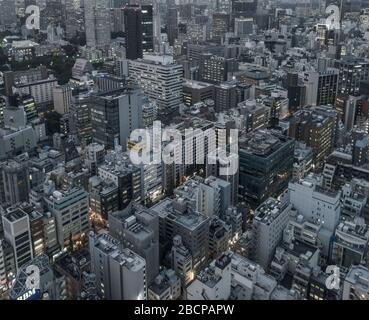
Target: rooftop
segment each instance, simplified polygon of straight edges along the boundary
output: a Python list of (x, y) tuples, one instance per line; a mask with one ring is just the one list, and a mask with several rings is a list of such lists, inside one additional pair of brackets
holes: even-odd
[(275, 220), (280, 214), (288, 208), (288, 204), (284, 204), (281, 202), (273, 198), (270, 198), (264, 202), (256, 209), (255, 213), (255, 217), (254, 219), (262, 223), (269, 224)]
[(264, 157), (268, 156), (273, 153), (279, 149), (285, 144), (290, 141), (293, 141), (289, 138), (275, 131), (269, 130), (257, 130), (248, 134), (244, 136), (240, 137), (239, 141), (240, 149), (246, 152), (246, 153), (250, 153), (255, 155)]

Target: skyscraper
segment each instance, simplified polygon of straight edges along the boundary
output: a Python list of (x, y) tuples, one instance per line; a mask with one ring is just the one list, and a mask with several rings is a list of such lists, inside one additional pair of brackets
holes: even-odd
[(154, 48), (154, 22), (153, 20), (154, 16), (153, 9), (153, 5), (142, 5), (141, 7), (142, 23), (142, 47), (143, 53), (146, 53), (153, 52)]
[(88, 47), (94, 48), (103, 49), (109, 45), (111, 40), (110, 29), (110, 0), (90, 0), (88, 1), (84, 1), (85, 17), (85, 21), (86, 43)]
[(172, 6), (171, 5), (168, 9), (167, 32), (168, 38), (168, 40), (170, 45), (173, 46), (175, 39), (177, 39), (178, 35), (178, 11), (176, 7)]
[[(126, 38), (126, 58), (133, 60), (143, 57), (143, 33), (142, 14), (141, 9), (139, 5), (129, 5), (124, 8), (124, 18)], [(145, 14), (146, 19), (148, 14)], [(145, 13), (147, 10), (145, 8)], [(152, 17), (152, 11), (151, 14)]]

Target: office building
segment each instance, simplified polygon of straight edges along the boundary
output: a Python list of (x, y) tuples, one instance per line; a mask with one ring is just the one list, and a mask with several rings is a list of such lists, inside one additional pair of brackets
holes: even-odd
[(209, 252), (209, 227), (210, 219), (204, 215), (192, 209), (188, 202), (180, 198), (174, 200), (167, 198), (151, 208), (155, 212), (158, 214), (160, 227), (160, 244), (165, 247), (171, 245), (171, 240), (174, 236), (179, 235), (181, 236), (184, 246), (188, 248), (192, 256), (193, 269), (198, 270), (206, 263)]
[(217, 12), (213, 14), (212, 25), (212, 39), (217, 42), (217, 43), (222, 44), (226, 33), (229, 31), (230, 25), (230, 18), (229, 14), (220, 12)]
[(337, 115), (334, 111), (320, 112), (320, 109), (306, 109), (298, 111), (294, 114), (290, 121), (289, 132), (289, 136), (297, 140), (305, 143), (313, 149), (314, 157), (314, 169), (318, 169), (322, 167), (325, 159), (333, 150), (336, 137), (336, 127)]
[(79, 247), (87, 237), (87, 233), (89, 229), (88, 211), (88, 193), (81, 188), (74, 187), (66, 191), (58, 190), (53, 191), (44, 197), (48, 209), (55, 218), (58, 242), (61, 248), (70, 247)]
[(139, 85), (145, 94), (151, 99), (157, 103), (159, 118), (167, 118), (167, 116), (172, 115), (178, 111), (179, 105), (182, 101), (182, 65), (176, 64), (171, 56), (147, 56), (142, 60), (129, 61), (129, 73), (131, 81)]
[(15, 264), (16, 271), (20, 270), (22, 266), (30, 262), (33, 258), (32, 242), (31, 237), (29, 216), (21, 209), (8, 210), (9, 211), (2, 215), (2, 222), (4, 230), (4, 238), (11, 246), (13, 248)]
[(186, 80), (183, 84), (183, 101), (187, 106), (191, 106), (197, 103), (207, 101), (205, 100), (210, 99), (214, 100), (214, 86), (211, 84), (203, 82), (192, 80)]
[(148, 287), (148, 300), (157, 300), (161, 301), (170, 300), (178, 300), (181, 296), (181, 283), (180, 279), (172, 269), (164, 270), (155, 278), (154, 283)]
[(142, 181), (143, 181), (141, 168), (134, 165), (131, 162), (128, 154), (123, 152), (122, 151), (121, 147), (116, 147), (115, 151), (111, 151), (105, 156), (105, 161), (98, 169), (98, 176), (103, 180), (112, 182), (116, 186), (118, 187), (118, 202), (119, 210), (125, 209), (129, 204), (132, 201), (140, 202), (142, 198), (142, 188), (143, 190)]
[(369, 300), (368, 292), (369, 286), (368, 287), (369, 274), (369, 270), (364, 266), (352, 266), (344, 279), (342, 296), (342, 300)]
[(141, 91), (135, 88), (126, 88), (110, 92), (98, 94), (92, 99), (91, 108), (91, 114), (92, 136), (93, 141), (103, 145), (108, 148), (114, 147), (116, 140), (125, 150), (130, 135), (133, 130), (141, 127), (142, 119), (142, 95)]
[(228, 59), (205, 52), (200, 56), (199, 75), (200, 81), (202, 81), (214, 84), (219, 84), (228, 80), (228, 75), (233, 72), (237, 71), (238, 66), (236, 60), (232, 58)]
[(133, 60), (140, 58), (142, 58), (143, 54), (143, 27), (142, 14), (141, 9), (139, 5), (129, 5), (124, 7), (124, 20), (126, 39), (126, 58)]
[(261, 265), (264, 269), (268, 269), (276, 248), (279, 242), (282, 238), (283, 232), (288, 223), (291, 206), (272, 198), (270, 198), (264, 202), (256, 209), (253, 224), (253, 229), (255, 238), (254, 240), (253, 257), (256, 262)]
[(173, 46), (176, 39), (177, 39), (179, 31), (178, 28), (178, 10), (175, 6), (171, 6), (168, 8), (167, 15), (167, 32), (169, 45)]
[(7, 292), (10, 288), (16, 274), (16, 269), (15, 265), (14, 252), (12, 247), (3, 237), (0, 241), (0, 294)]
[(335, 66), (339, 71), (339, 81), (338, 92), (342, 94), (346, 94), (353, 95), (358, 94), (360, 89), (360, 81), (369, 80), (369, 63), (364, 60), (350, 56), (346, 56), (336, 62)]
[(13, 205), (18, 204), (24, 202), (28, 202), (29, 198), (30, 184), (29, 176), (30, 177), (27, 157), (24, 155), (18, 157), (15, 159), (11, 159), (3, 163), (0, 167), (0, 173), (2, 176), (2, 187), (4, 191), (4, 201), (3, 205)]
[(235, 83), (231, 82), (223, 82), (213, 88), (215, 88), (214, 101), (215, 99), (215, 111), (218, 112), (229, 110), (236, 107), (238, 98), (237, 93), (237, 86)]
[(250, 133), (239, 141), (240, 146), (239, 157), (239, 200), (246, 201), (255, 208), (269, 197), (277, 197), (287, 188), (289, 179), (292, 175), (293, 160), (294, 154), (294, 141), (291, 139), (269, 130), (259, 130)]
[(253, 34), (254, 22), (254, 18), (235, 18), (234, 23), (234, 31), (236, 36), (242, 38), (240, 39), (244, 39)]
[(250, 132), (266, 128), (269, 122), (270, 115), (271, 109), (262, 104), (258, 103), (254, 100), (248, 100), (238, 104), (238, 108), (241, 114), (245, 116), (246, 126), (246, 132)]
[(91, 270), (96, 274), (96, 286), (98, 294), (105, 299), (110, 300), (145, 300), (147, 288), (145, 274), (146, 276), (146, 263), (144, 259), (128, 248), (120, 249), (120, 242), (107, 234), (95, 234), (90, 231), (89, 238), (89, 249), (91, 257)]
[(304, 77), (303, 81), (305, 85), (306, 89), (305, 96), (305, 105), (309, 106), (313, 106), (334, 105), (338, 88), (339, 70), (334, 68), (327, 68), (322, 70), (314, 72), (308, 72), (304, 73)]
[(187, 300), (228, 300), (230, 296), (231, 292), (231, 253), (224, 253), (220, 258), (215, 260), (206, 268), (199, 273), (196, 278), (187, 288)]
[(70, 87), (71, 86), (66, 85), (64, 86), (57, 86), (53, 88), (53, 92), (54, 110), (61, 115), (63, 115), (69, 112), (72, 101), (72, 91)]
[(338, 224), (340, 216), (340, 193), (336, 191), (328, 190), (326, 188), (322, 187), (320, 183), (314, 176), (311, 175), (303, 180), (289, 183), (289, 192), (290, 202), (295, 209), (297, 209), (300, 214), (308, 220), (319, 225), (323, 225), (324, 227), (332, 232), (334, 231)]
[(173, 245), (170, 252), (171, 264), (172, 269), (174, 270), (181, 280), (182, 286), (186, 286), (188, 284), (192, 281), (194, 277), (193, 266), (193, 261), (192, 256), (190, 252), (184, 245), (182, 241), (182, 237), (180, 235), (176, 235), (173, 239)]
[(175, 189), (174, 194), (179, 198), (185, 199), (194, 204), (195, 210), (209, 217), (218, 217), (224, 215), (231, 202), (231, 187), (229, 183), (221, 179), (211, 176), (204, 179), (195, 175), (194, 177)]
[(130, 204), (124, 211), (117, 211), (109, 214), (109, 233), (115, 238), (121, 242), (123, 246), (131, 249), (145, 259), (146, 263), (146, 281), (148, 285), (152, 284), (159, 273), (159, 217), (152, 212), (144, 207), (137, 204)]
[(144, 4), (141, 6), (142, 24), (142, 49), (144, 54), (146, 53), (150, 53), (154, 51), (154, 5), (152, 4)]
[(332, 254), (331, 261), (343, 271), (348, 271), (351, 266), (358, 265), (365, 261), (366, 258), (369, 238), (369, 231), (367, 225), (357, 217), (356, 221), (347, 221), (339, 223), (337, 227), (332, 245)]
[(88, 47), (93, 48), (100, 49), (104, 49), (109, 46), (111, 40), (110, 29), (110, 0), (93, 0), (91, 1), (86, 1), (84, 4), (85, 19), (85, 23), (86, 43)]

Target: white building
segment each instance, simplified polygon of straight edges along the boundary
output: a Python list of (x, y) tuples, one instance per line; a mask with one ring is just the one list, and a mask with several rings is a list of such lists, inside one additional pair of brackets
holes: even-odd
[(171, 56), (163, 56), (145, 55), (144, 59), (140, 59), (129, 61), (129, 75), (131, 80), (139, 85), (147, 96), (154, 101), (155, 101), (158, 107), (159, 113), (169, 114), (176, 111), (182, 101), (182, 65), (176, 64)]
[(74, 188), (67, 191), (53, 191), (51, 194), (44, 197), (46, 203), (49, 210), (56, 220), (57, 233), (59, 245), (63, 248), (69, 244), (71, 237), (74, 244), (77, 242), (82, 240), (87, 234), (86, 234), (89, 229), (88, 210), (89, 199), (88, 194), (84, 189), (78, 188)]
[(256, 209), (253, 222), (254, 242), (253, 249), (254, 247), (254, 260), (264, 268), (267, 269), (273, 257), (276, 248), (282, 238), (283, 232), (288, 222), (291, 209), (291, 206), (286, 203), (282, 203), (274, 198), (269, 198)]
[(181, 294), (181, 280), (176, 274), (174, 270), (168, 269), (170, 270), (165, 270), (159, 274), (156, 278), (154, 282), (148, 289), (148, 300), (176, 300), (180, 298)]
[(228, 300), (230, 296), (231, 292), (231, 253), (227, 253), (222, 255), (219, 259), (215, 260), (206, 268), (199, 273), (197, 277), (187, 288), (187, 300)]
[(29, 94), (34, 98), (35, 103), (37, 106), (51, 104), (53, 101), (53, 89), (57, 84), (57, 80), (52, 76), (48, 79), (46, 79), (32, 82), (23, 84), (23, 83), (15, 85), (15, 91), (26, 95)]
[(72, 91), (70, 87), (71, 86), (66, 85), (64, 86), (57, 86), (53, 88), (53, 92), (54, 110), (58, 113), (62, 115), (69, 112), (69, 109), (71, 105), (72, 101)]
[(33, 259), (33, 254), (31, 237), (29, 216), (23, 210), (19, 209), (15, 209), (2, 215), (2, 220), (4, 231), (4, 235), (5, 239), (9, 242), (13, 249), (15, 258), (15, 266), (17, 271), (25, 264), (29, 262)]
[(361, 266), (352, 266), (347, 274), (343, 284), (342, 300), (369, 300), (369, 271), (367, 267)]
[(327, 229), (333, 232), (338, 224), (340, 216), (340, 192), (329, 191), (320, 186), (319, 180), (310, 176), (301, 181), (289, 183), (289, 190), (290, 202), (295, 209), (308, 220), (316, 224), (321, 224)]
[(96, 275), (96, 285), (99, 295), (108, 300), (142, 300), (146, 299), (146, 282), (145, 278), (146, 272), (146, 263), (144, 259), (129, 249), (119, 250), (120, 242), (107, 234), (101, 234), (97, 235), (92, 232), (89, 235), (89, 245), (91, 257), (91, 266), (92, 270)]
[(173, 246), (171, 250), (171, 266), (175, 271), (177, 275), (181, 278), (183, 285), (187, 285), (189, 283), (193, 280), (193, 261), (192, 256), (189, 250), (183, 245), (181, 236), (177, 235), (173, 238)]

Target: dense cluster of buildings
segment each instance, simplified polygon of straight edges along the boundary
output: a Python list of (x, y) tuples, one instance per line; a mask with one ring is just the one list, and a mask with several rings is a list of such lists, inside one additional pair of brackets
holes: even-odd
[[(71, 1), (49, 0), (41, 9), (39, 33), (20, 25), (27, 17), (26, 7), (39, 1), (0, 0), (0, 298), (15, 300), (321, 300), (369, 300), (369, 36), (369, 0), (342, 1), (338, 21), (329, 20), (326, 7), (338, 1), (238, 0), (199, 1), (171, 0), (134, 1), (106, 0)], [(56, 67), (58, 59), (73, 60), (73, 66), (64, 71)], [(145, 155), (146, 162), (136, 163), (131, 154)], [(174, 133), (167, 137), (157, 136), (157, 130)], [(226, 170), (233, 160), (237, 170)], [(146, 135), (131, 135), (139, 129)], [(232, 148), (237, 139), (237, 152)]]

